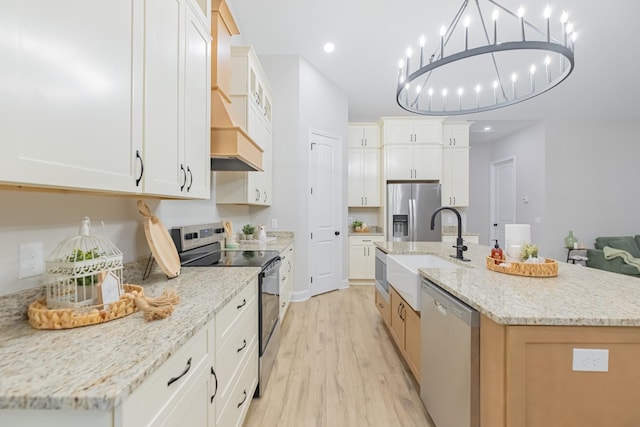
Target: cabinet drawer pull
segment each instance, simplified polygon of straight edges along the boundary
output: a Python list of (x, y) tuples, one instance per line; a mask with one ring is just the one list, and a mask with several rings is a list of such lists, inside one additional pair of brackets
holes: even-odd
[(185, 375), (187, 374), (191, 367), (192, 358), (190, 357), (187, 362), (187, 364), (185, 369), (179, 376), (169, 379), (167, 386), (172, 386), (170, 385), (177, 381)]
[(189, 184), (187, 187), (187, 192), (189, 192), (191, 187), (192, 187), (193, 181), (193, 177), (192, 170), (191, 172), (189, 165), (187, 168), (187, 172), (190, 178), (189, 183)]
[(247, 398), (247, 394), (246, 390), (243, 390), (244, 397), (243, 398), (241, 402), (237, 404), (237, 408), (240, 408), (245, 402)]
[(187, 175), (183, 164), (181, 164), (180, 167), (180, 169), (183, 175), (183, 181), (180, 187), (180, 191), (183, 191), (184, 187), (185, 188), (187, 180)]
[(139, 150), (136, 150), (136, 157), (140, 162), (140, 174), (138, 178), (136, 178), (136, 187), (139, 186), (140, 183), (143, 176), (144, 169), (144, 165), (142, 157), (140, 155)]
[(240, 309), (246, 305), (247, 303), (246, 299), (243, 298), (243, 302), (239, 305), (238, 304), (237, 309)]
[(215, 389), (213, 394), (210, 399), (210, 401), (212, 404), (217, 393), (218, 387), (218, 381), (217, 376), (215, 372), (213, 367), (211, 367), (211, 375), (215, 376), (214, 377), (215, 383)]
[(239, 348), (237, 350), (238, 353), (245, 349), (247, 345), (246, 339), (243, 339), (243, 345)]

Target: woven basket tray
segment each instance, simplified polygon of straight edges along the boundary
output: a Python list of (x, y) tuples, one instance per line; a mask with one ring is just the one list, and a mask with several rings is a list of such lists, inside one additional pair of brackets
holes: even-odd
[(497, 259), (488, 256), (486, 260), (486, 265), (489, 270), (507, 274), (532, 277), (555, 277), (558, 273), (558, 263), (556, 260), (546, 259), (544, 264), (537, 264), (509, 261), (507, 266), (502, 266), (495, 263)]
[(143, 287), (131, 284), (125, 284), (124, 287), (125, 292), (117, 302), (109, 304), (108, 310), (104, 310), (102, 305), (85, 307), (80, 310), (76, 310), (72, 308), (54, 309), (48, 308), (44, 299), (37, 300), (30, 304), (28, 310), (29, 323), (33, 328), (40, 329), (67, 329), (102, 323), (123, 317), (137, 311), (135, 301), (131, 294), (135, 294), (139, 296), (143, 296)]

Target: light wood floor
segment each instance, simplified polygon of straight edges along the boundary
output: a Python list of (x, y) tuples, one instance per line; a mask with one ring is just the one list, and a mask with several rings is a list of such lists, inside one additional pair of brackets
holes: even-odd
[(403, 426), (433, 427), (408, 370), (401, 360), (375, 307), (373, 286), (351, 286), (350, 288), (314, 297), (307, 301), (291, 304), (281, 330), (281, 343), (277, 360), (265, 393), (262, 397), (252, 400), (244, 427), (350, 427), (373, 426), (388, 427)]

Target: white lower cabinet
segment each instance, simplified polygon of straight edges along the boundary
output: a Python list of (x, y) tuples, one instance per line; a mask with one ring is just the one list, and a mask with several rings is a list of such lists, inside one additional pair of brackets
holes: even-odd
[(374, 242), (380, 242), (384, 241), (384, 236), (350, 236), (350, 248), (349, 271), (349, 279), (360, 280), (373, 280), (375, 277), (375, 246)]
[(280, 311), (279, 316), (280, 324), (282, 324), (292, 297), (295, 279), (294, 260), (294, 247), (292, 243), (281, 252), (282, 263), (280, 269)]
[(226, 427), (242, 425), (258, 382), (258, 330), (257, 283), (251, 283), (244, 288), (203, 327), (158, 368), (118, 406), (112, 410), (0, 410), (0, 426), (28, 426), (45, 425), (49, 427), (129, 427), (153, 426), (172, 427), (192, 426), (197, 427)]
[[(204, 383), (205, 387), (200, 402), (205, 402), (208, 394), (206, 385), (209, 379), (207, 368), (209, 364), (208, 328), (213, 326), (214, 321), (202, 329), (175, 353), (122, 403), (122, 413), (123, 427), (144, 426), (162, 426), (179, 425), (179, 419), (175, 425), (170, 422), (175, 412), (183, 412), (180, 405), (190, 405), (194, 402), (184, 401), (183, 395), (193, 393), (192, 389), (200, 387), (196, 383)], [(204, 413), (205, 420), (207, 415), (207, 405), (198, 405), (199, 411)], [(202, 414), (193, 413), (192, 417), (201, 418)]]

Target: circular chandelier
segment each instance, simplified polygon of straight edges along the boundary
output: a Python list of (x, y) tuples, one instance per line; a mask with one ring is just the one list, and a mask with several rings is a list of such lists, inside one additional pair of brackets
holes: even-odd
[[(446, 116), (476, 113), (504, 107), (524, 101), (547, 91), (565, 80), (574, 69), (574, 51), (577, 35), (566, 11), (557, 14), (557, 19), (552, 20), (553, 10), (549, 5), (539, 15), (544, 26), (542, 30), (525, 18), (525, 8), (521, 6), (515, 13), (493, 0), (464, 0), (460, 8), (448, 27), (442, 26), (433, 54), (426, 53), (426, 38), (422, 36), (419, 42), (419, 57), (414, 62), (412, 48), (407, 48), (406, 57), (400, 61), (396, 98), (399, 106), (410, 112), (425, 115)], [(469, 7), (472, 2), (476, 7)]]

